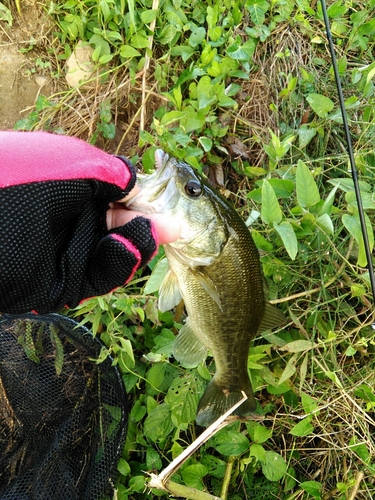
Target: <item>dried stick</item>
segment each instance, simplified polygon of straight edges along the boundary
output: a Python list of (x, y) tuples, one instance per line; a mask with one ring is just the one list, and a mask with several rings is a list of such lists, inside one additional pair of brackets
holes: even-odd
[(158, 475), (151, 473), (148, 485), (151, 488), (157, 488), (168, 492), (173, 495), (181, 496), (193, 500), (202, 500), (215, 499), (220, 500), (219, 497), (215, 497), (206, 493), (169, 481), (169, 479), (194, 452), (221, 429), (239, 418), (230, 416), (247, 398), (246, 394), (242, 392), (243, 398), (212, 424), (174, 460)]

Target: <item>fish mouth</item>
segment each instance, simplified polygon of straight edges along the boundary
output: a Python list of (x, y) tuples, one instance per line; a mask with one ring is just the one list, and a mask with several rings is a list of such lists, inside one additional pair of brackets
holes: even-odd
[(140, 209), (145, 213), (163, 213), (170, 204), (173, 199), (178, 195), (175, 183), (176, 171), (175, 165), (167, 153), (160, 149), (155, 150), (155, 163), (156, 171), (149, 175), (140, 173), (137, 177), (137, 183), (140, 187), (141, 191), (129, 200), (126, 204), (127, 208), (134, 210)]

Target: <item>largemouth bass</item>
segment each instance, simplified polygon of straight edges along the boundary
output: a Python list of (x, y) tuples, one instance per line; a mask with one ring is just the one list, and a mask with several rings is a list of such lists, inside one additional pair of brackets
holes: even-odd
[(248, 228), (232, 206), (187, 164), (170, 157), (160, 149), (155, 152), (156, 170), (152, 175), (138, 177), (142, 191), (128, 202), (128, 208), (146, 213), (164, 213), (178, 218), (182, 226), (181, 236), (177, 241), (163, 246), (170, 267), (159, 290), (159, 308), (163, 311), (171, 309), (183, 298), (188, 316), (174, 343), (173, 353), (175, 358), (187, 367), (197, 366), (211, 352), (215, 360), (216, 372), (199, 403), (196, 420), (199, 425), (208, 426), (242, 398), (241, 390), (249, 397), (233, 414), (243, 417), (254, 412), (256, 406), (247, 366), (250, 343), (260, 329), (264, 330), (282, 323), (284, 319), (283, 314), (271, 306), (265, 298), (259, 255)]

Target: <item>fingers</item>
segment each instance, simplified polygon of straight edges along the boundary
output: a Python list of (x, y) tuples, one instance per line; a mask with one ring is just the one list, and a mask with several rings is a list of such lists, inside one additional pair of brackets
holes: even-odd
[(128, 210), (116, 204), (107, 211), (107, 226), (108, 230), (112, 229), (116, 227), (122, 226), (136, 217), (141, 216), (150, 219), (153, 223), (158, 236), (158, 244), (166, 244), (177, 240), (181, 232), (181, 227), (179, 221), (173, 217), (162, 214), (146, 214), (139, 212)]

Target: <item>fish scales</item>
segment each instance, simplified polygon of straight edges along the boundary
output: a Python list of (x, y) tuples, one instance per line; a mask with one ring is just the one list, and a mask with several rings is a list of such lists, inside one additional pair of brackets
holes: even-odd
[(183, 298), (188, 316), (187, 320), (176, 339), (174, 346), (174, 356), (186, 366), (197, 366), (206, 356), (209, 349), (215, 360), (216, 372), (199, 403), (196, 423), (207, 427), (241, 399), (243, 390), (249, 398), (234, 413), (239, 416), (245, 416), (253, 412), (256, 407), (247, 367), (250, 343), (258, 331), (267, 311), (268, 316), (267, 325), (278, 324), (283, 320), (282, 313), (266, 305), (259, 254), (247, 227), (233, 207), (210, 186), (189, 166), (171, 158), (159, 149), (156, 153), (157, 173), (139, 180), (143, 192), (130, 202), (130, 208), (146, 212), (155, 211), (180, 217), (183, 234), (178, 241), (164, 246), (170, 269), (161, 287), (159, 303), (162, 310), (168, 310)]

